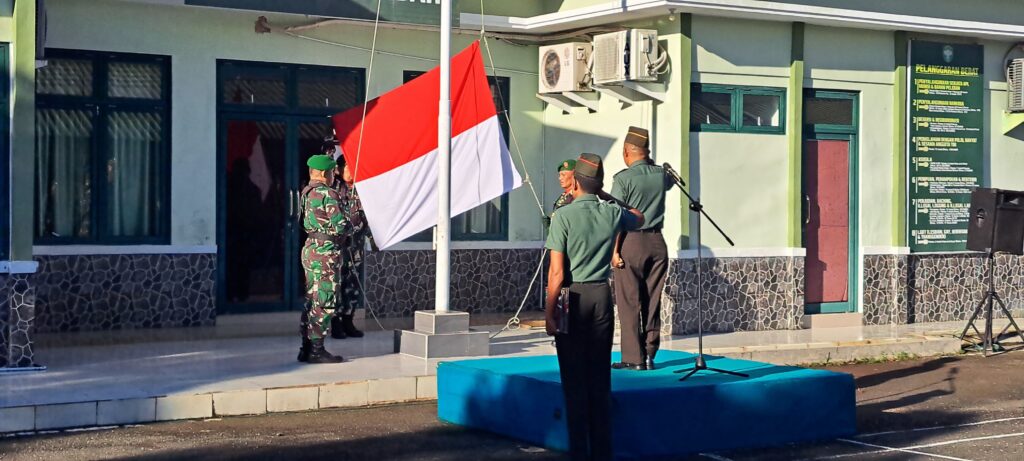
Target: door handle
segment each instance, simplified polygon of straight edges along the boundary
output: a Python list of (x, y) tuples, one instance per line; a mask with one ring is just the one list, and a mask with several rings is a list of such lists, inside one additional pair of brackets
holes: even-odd
[(804, 201), (804, 223), (805, 225), (810, 223), (810, 218), (811, 208), (810, 199), (809, 195), (805, 194), (803, 195)]
[(294, 190), (288, 190), (287, 202), (287, 211), (288, 209), (287, 215), (289, 219), (289, 224), (294, 219), (295, 211)]

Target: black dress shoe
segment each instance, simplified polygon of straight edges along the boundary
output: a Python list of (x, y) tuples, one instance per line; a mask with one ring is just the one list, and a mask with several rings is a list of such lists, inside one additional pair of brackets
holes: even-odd
[(642, 364), (637, 364), (625, 362), (616, 362), (611, 365), (612, 369), (616, 369), (617, 370), (621, 369), (632, 370), (646, 370), (646, 365)]
[(653, 358), (647, 358), (645, 361), (645, 369), (648, 370), (654, 370), (656, 369)]

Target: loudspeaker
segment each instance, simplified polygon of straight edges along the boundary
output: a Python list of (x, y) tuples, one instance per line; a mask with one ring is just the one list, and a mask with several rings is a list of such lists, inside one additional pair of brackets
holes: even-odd
[(970, 208), (967, 249), (977, 251), (1006, 252), (1017, 255), (1024, 255), (1024, 192), (1003, 190), (990, 188), (979, 188), (972, 192)]

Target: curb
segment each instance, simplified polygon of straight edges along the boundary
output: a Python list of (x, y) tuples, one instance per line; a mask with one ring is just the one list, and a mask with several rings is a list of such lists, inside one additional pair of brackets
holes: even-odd
[(325, 384), (196, 394), (181, 394), (122, 400), (106, 400), (0, 408), (0, 434), (7, 435), (101, 426), (117, 426), (146, 423), (231, 416), (258, 415), (270, 413), (293, 412), (323, 409), (350, 408), (436, 399), (436, 376), (427, 375)]

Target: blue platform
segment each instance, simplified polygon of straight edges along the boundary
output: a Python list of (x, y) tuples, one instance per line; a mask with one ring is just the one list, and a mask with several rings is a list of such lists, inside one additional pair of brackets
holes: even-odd
[[(658, 369), (653, 371), (612, 371), (614, 449), (618, 458), (642, 458), (770, 446), (796, 442), (832, 439), (855, 434), (855, 387), (853, 377), (846, 374), (717, 357), (707, 356), (708, 366), (747, 373), (751, 377), (745, 378), (702, 372), (682, 383), (674, 370), (692, 367), (695, 355), (676, 351), (661, 351), (658, 355)], [(480, 359), (440, 363), (438, 370), (438, 414), (443, 421), (486, 430), (555, 450), (567, 450), (567, 430), (563, 419), (564, 403), (556, 358), (552, 356)]]

